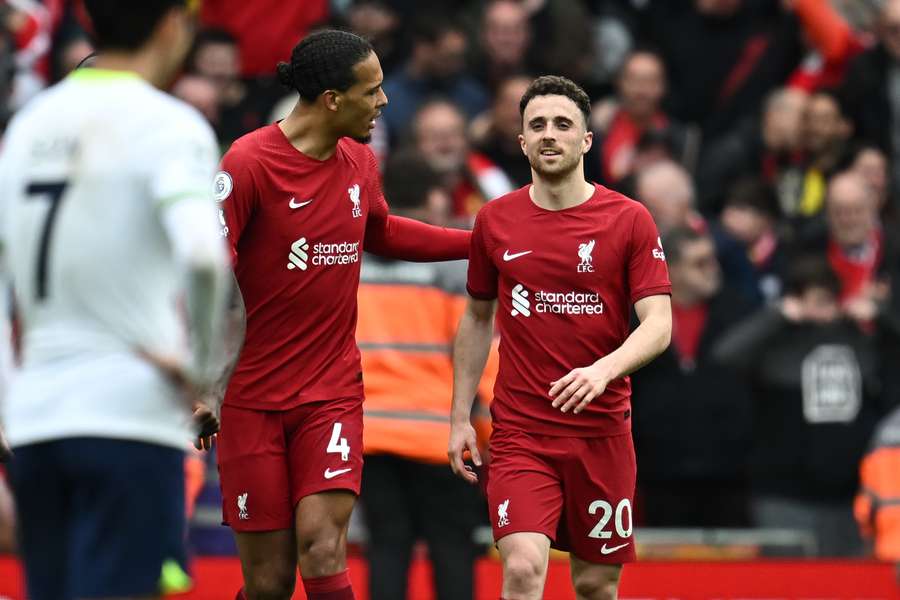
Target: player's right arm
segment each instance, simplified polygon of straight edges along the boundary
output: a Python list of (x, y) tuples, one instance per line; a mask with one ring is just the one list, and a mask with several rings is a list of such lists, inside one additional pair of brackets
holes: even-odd
[(454, 370), (450, 436), (448, 446), (448, 454), (453, 472), (472, 484), (478, 481), (476, 474), (464, 464), (464, 454), (468, 449), (476, 466), (482, 465), (478, 450), (476, 433), (471, 423), (470, 416), (480, 379), (485, 366), (493, 337), (493, 328), (499, 273), (491, 258), (490, 239), (487, 229), (487, 211), (483, 208), (477, 216), (470, 242), (467, 288), (470, 298), (459, 324), (453, 350), (453, 362)]
[(477, 390), (488, 356), (493, 337), (493, 324), (496, 307), (496, 300), (481, 300), (470, 298), (460, 321), (453, 347), (453, 395), (451, 413), (451, 424), (448, 448), (448, 454), (453, 472), (472, 484), (478, 481), (474, 471), (464, 465), (464, 454), (468, 449), (476, 466), (481, 466), (481, 459), (477, 447), (477, 436), (470, 419), (473, 404)]

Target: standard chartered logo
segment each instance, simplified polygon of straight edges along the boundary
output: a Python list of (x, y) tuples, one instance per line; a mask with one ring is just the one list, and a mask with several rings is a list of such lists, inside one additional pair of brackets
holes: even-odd
[(530, 303), (528, 299), (529, 292), (524, 287), (522, 284), (517, 284), (511, 291), (513, 309), (510, 314), (514, 317), (520, 314), (526, 317), (530, 317)]
[(541, 314), (576, 315), (602, 315), (604, 311), (604, 304), (598, 293), (574, 291), (562, 292), (553, 292), (542, 290), (537, 290), (532, 294), (521, 284), (516, 284), (511, 291), (511, 299), (513, 308), (510, 313), (514, 317), (521, 315), (530, 318), (532, 311)]
[(307, 251), (309, 246), (305, 237), (301, 237), (291, 245), (291, 251), (289, 254), (288, 258), (290, 262), (287, 265), (287, 269), (292, 270), (298, 268), (304, 271), (309, 267), (307, 266), (308, 256)]
[(305, 237), (301, 237), (292, 244), (288, 257), (287, 269), (291, 270), (298, 269), (305, 271), (311, 266), (318, 266), (352, 265), (359, 262), (359, 242), (315, 243), (308, 241)]

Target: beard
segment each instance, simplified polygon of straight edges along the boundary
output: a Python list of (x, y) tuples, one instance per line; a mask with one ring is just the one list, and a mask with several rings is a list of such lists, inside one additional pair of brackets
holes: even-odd
[(540, 152), (533, 156), (529, 156), (529, 162), (533, 170), (544, 179), (551, 180), (559, 180), (564, 179), (572, 173), (578, 166), (582, 156), (563, 157), (557, 164), (549, 165), (545, 165), (541, 160)]
[(367, 134), (363, 136), (350, 136), (353, 140), (359, 143), (366, 144), (370, 143), (372, 139), (372, 135), (371, 134)]

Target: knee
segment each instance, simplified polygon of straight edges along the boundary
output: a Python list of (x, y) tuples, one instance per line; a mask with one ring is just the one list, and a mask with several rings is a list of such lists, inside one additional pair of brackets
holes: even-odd
[(295, 585), (295, 572), (292, 565), (290, 569), (270, 570), (254, 573), (245, 573), (245, 590), (248, 600), (288, 600), (293, 596)]
[(510, 589), (520, 592), (527, 592), (542, 588), (545, 565), (539, 556), (524, 552), (510, 554), (504, 562), (504, 577)]
[(574, 579), (574, 586), (577, 597), (581, 600), (616, 600), (619, 577), (618, 572), (591, 572), (581, 574)]
[(332, 568), (338, 566), (343, 563), (346, 543), (344, 529), (328, 523), (313, 527), (305, 528), (299, 531), (299, 551), (301, 563), (308, 565), (317, 571), (321, 570), (327, 573), (331, 572)]

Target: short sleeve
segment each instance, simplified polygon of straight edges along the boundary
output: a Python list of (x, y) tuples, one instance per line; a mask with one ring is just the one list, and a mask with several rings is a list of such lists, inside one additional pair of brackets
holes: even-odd
[(628, 259), (628, 284), (630, 292), (630, 300), (632, 304), (647, 296), (672, 293), (663, 247), (656, 226), (649, 212), (644, 206), (639, 204), (632, 226), (631, 235), (628, 246), (630, 251)]
[(258, 191), (254, 183), (250, 165), (250, 160), (245, 149), (233, 147), (222, 159), (219, 171), (213, 180), (214, 196), (219, 205), (219, 223), (222, 228), (222, 235), (226, 239), (233, 264), (237, 259), (237, 248), (242, 232), (251, 218), (257, 202)]
[(471, 238), (469, 256), (469, 261), (466, 290), (472, 298), (482, 300), (492, 300), (497, 298), (499, 272), (492, 260), (487, 240), (487, 233), (486, 212), (483, 208), (477, 215)]
[(198, 114), (188, 113), (185, 107), (184, 112), (173, 110), (168, 120), (160, 125), (160, 129), (147, 139), (148, 146), (143, 159), (148, 160), (148, 169), (147, 178), (150, 194), (154, 202), (161, 208), (173, 203), (188, 200), (211, 201), (209, 185), (214, 173), (219, 155), (214, 134), (209, 125)]

